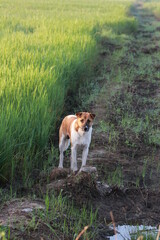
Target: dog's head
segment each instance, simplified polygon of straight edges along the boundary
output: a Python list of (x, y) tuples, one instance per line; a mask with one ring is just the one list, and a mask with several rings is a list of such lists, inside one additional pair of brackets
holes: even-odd
[(93, 123), (94, 117), (95, 119), (95, 114), (94, 114), (87, 112), (78, 112), (77, 114), (76, 112), (78, 126), (79, 126), (83, 131), (88, 132)]

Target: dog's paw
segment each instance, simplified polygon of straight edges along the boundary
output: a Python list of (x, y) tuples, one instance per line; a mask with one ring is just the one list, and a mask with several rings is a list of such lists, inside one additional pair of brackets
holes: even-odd
[(75, 175), (79, 172), (78, 169), (73, 170), (73, 169), (70, 170), (71, 174), (71, 175)]
[(59, 164), (58, 169), (63, 169), (63, 166), (60, 166)]

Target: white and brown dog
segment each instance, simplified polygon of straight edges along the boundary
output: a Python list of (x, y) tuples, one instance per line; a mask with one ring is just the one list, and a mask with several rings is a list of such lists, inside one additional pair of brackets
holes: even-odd
[(61, 125), (59, 132), (59, 145), (60, 155), (59, 168), (63, 168), (63, 161), (64, 157), (63, 153), (69, 146), (71, 142), (71, 168), (74, 172), (78, 170), (77, 165), (77, 148), (80, 144), (81, 145), (83, 146), (82, 159), (82, 164), (81, 168), (86, 165), (86, 162), (89, 148), (91, 140), (92, 128), (93, 121), (95, 117), (95, 114), (90, 113), (86, 112), (79, 112), (74, 115), (69, 115), (64, 118)]

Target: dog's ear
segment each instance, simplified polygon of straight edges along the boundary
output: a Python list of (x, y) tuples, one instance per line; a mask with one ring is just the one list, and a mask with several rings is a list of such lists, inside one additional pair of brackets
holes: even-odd
[(77, 118), (80, 118), (82, 116), (82, 112), (77, 112), (79, 113), (76, 113)]
[(94, 119), (96, 115), (91, 113), (90, 112), (90, 116), (93, 120)]

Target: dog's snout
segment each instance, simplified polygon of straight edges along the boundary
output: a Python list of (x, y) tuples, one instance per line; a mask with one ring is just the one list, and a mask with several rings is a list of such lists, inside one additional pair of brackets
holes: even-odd
[(89, 126), (87, 124), (84, 129), (85, 133), (86, 132), (89, 130)]

